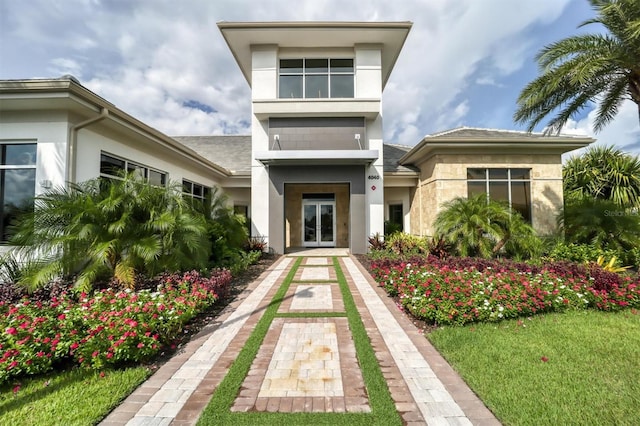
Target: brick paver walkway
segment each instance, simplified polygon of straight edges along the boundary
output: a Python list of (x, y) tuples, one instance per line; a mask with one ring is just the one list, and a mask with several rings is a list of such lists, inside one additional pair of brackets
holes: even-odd
[[(339, 252), (326, 251), (303, 257), (231, 407), (230, 412), (343, 412), (368, 413), (372, 410), (349, 324), (332, 255), (336, 255), (359, 314), (396, 407), (406, 425), (496, 425), (500, 423), (378, 286), (356, 260)], [(283, 256), (222, 312), (215, 322), (206, 328), (132, 394), (103, 421), (101, 425), (191, 425), (195, 423), (243, 347), (296, 261), (293, 256)]]

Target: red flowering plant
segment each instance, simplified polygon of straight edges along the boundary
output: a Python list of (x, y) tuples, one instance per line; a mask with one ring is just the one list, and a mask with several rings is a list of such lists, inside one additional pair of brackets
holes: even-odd
[(375, 278), (391, 295), (398, 297), (402, 306), (417, 317), (436, 324), (461, 324), (483, 321), (496, 321), (544, 312), (591, 308), (609, 310), (640, 306), (639, 277), (612, 275), (600, 270), (567, 263), (553, 263), (540, 266), (504, 261), (464, 258), (439, 259), (430, 257), (413, 259), (409, 261), (373, 261), (372, 267)]
[(60, 354), (69, 350), (62, 338), (59, 318), (63, 315), (67, 305), (54, 298), (51, 303), (33, 302), (25, 298), (18, 304), (6, 304), (0, 303), (0, 384), (12, 377), (28, 374), (38, 374), (49, 370), (54, 360), (58, 358)]
[(208, 277), (195, 272), (190, 272), (159, 277), (156, 291), (144, 290), (139, 292), (105, 289), (92, 295), (80, 294), (78, 300), (65, 296), (53, 298), (47, 303), (24, 300), (16, 304), (0, 303), (0, 385), (17, 376), (41, 373), (51, 369), (55, 361), (71, 358), (82, 366), (99, 369), (105, 366), (144, 361), (150, 359), (160, 351), (163, 345), (174, 339), (192, 317), (218, 300), (217, 291), (226, 292), (232, 277), (228, 270), (216, 270)]

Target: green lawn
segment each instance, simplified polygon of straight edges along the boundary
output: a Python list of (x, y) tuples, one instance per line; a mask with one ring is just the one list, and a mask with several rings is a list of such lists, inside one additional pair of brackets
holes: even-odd
[(507, 321), (497, 324), (484, 323), (463, 327), (449, 327), (437, 329), (428, 335), (429, 339), (502, 422), (507, 425), (640, 425), (640, 314), (636, 310), (613, 313), (588, 310), (538, 316), (528, 319)]
[(16, 383), (0, 388), (0, 425), (92, 425), (97, 423), (149, 376), (150, 371), (142, 366), (120, 370), (107, 370), (103, 373), (75, 368), (61, 372), (55, 372), (42, 376), (20, 380), (20, 387), (16, 390)]

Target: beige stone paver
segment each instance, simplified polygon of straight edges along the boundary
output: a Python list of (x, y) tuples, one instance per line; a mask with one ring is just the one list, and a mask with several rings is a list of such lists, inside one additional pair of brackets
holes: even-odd
[(330, 263), (329, 259), (324, 257), (310, 257), (305, 259), (303, 265), (329, 265)]
[(388, 309), (355, 264), (351, 258), (345, 258), (343, 261), (348, 273), (352, 278), (378, 328), (418, 407), (427, 424), (448, 424), (473, 425), (443, 385), (405, 331)]
[(297, 285), (294, 292), (293, 299), (291, 303), (290, 310), (295, 310), (320, 309), (331, 310), (333, 307), (333, 301), (332, 297), (331, 286), (321, 284), (319, 285)]
[(235, 401), (231, 411), (269, 411), (269, 403), (275, 405), (278, 400), (278, 412), (369, 412), (370, 408), (352, 337), (349, 329), (347, 318), (275, 318), (242, 385), (240, 394)]
[(330, 280), (329, 267), (305, 267), (301, 266), (301, 270), (302, 270), (300, 279), (303, 281), (326, 280)]
[(311, 396), (315, 397), (336, 396), (343, 396), (342, 379), (340, 368), (335, 322), (313, 323), (288, 322), (283, 325), (281, 333), (263, 382), (258, 397), (294, 397)]
[[(312, 313), (345, 312), (344, 303), (338, 282), (328, 282), (303, 284), (294, 282), (290, 286), (279, 308), (278, 313)], [(301, 289), (296, 302), (296, 293)]]

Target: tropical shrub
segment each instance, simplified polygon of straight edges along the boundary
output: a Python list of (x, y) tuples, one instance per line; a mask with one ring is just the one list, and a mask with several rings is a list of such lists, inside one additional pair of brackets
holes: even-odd
[(582, 155), (570, 157), (563, 167), (563, 180), (565, 197), (569, 200), (587, 198), (609, 201), (616, 206), (616, 210), (640, 207), (640, 158), (624, 152), (612, 146), (590, 146)]
[(400, 233), (404, 230), (402, 224), (400, 224), (393, 222), (389, 221), (385, 221), (384, 224), (384, 235), (386, 236), (391, 235), (396, 233)]
[(640, 213), (621, 209), (614, 201), (591, 198), (573, 198), (566, 201), (564, 211), (558, 218), (559, 227), (564, 233), (566, 243), (585, 244), (600, 247), (607, 252), (612, 252), (620, 258), (623, 263), (637, 265), (633, 250), (640, 247)]
[(428, 254), (429, 250), (429, 240), (426, 238), (413, 235), (401, 232), (397, 232), (390, 235), (385, 238), (384, 249), (401, 256), (410, 256), (424, 254)]
[(603, 310), (615, 310), (631, 307), (640, 308), (640, 276), (622, 275), (606, 271), (596, 265), (589, 266), (563, 262), (535, 265), (505, 261), (464, 258), (438, 259), (430, 256), (428, 259), (416, 258), (409, 261), (372, 261), (371, 266), (376, 281), (393, 296), (397, 296), (402, 307), (418, 318), (437, 324), (461, 324), (484, 321), (496, 321), (547, 312), (591, 308)]
[(247, 240), (249, 236), (244, 216), (234, 213), (233, 209), (227, 205), (228, 197), (218, 188), (213, 188), (209, 197), (202, 203), (197, 200), (193, 200), (193, 204), (194, 208), (202, 213), (206, 219), (207, 232), (211, 245), (209, 263), (215, 267), (230, 267), (242, 258), (242, 252)]
[(520, 258), (528, 258), (537, 255), (540, 251), (542, 246), (532, 227), (526, 223), (520, 214), (503, 203), (487, 199), (484, 193), (471, 198), (458, 197), (444, 204), (435, 221), (435, 227), (437, 238), (441, 238), (453, 247), (454, 253), (463, 256), (473, 256), (489, 258), (501, 255), (514, 256)]
[(377, 233), (373, 235), (368, 237), (368, 243), (371, 250), (376, 251), (380, 251), (385, 249), (385, 240), (383, 236), (379, 234), (381, 233)]
[(141, 273), (151, 276), (161, 272), (205, 268), (211, 248), (207, 239), (207, 227), (204, 217), (182, 198), (180, 186), (174, 184), (164, 187), (153, 186), (133, 174), (123, 176), (122, 180), (107, 181), (96, 179), (51, 191), (35, 198), (34, 212), (22, 217), (11, 243), (19, 247), (21, 257), (29, 260), (31, 266), (22, 270), (19, 284), (33, 290), (58, 277), (75, 277), (75, 288), (88, 292), (97, 280), (114, 278), (126, 287), (133, 287), (136, 274)]
[(566, 243), (563, 241), (559, 241), (547, 252), (546, 257), (553, 261), (558, 260), (562, 260), (580, 263), (586, 263), (595, 261), (602, 256), (608, 258), (610, 258), (616, 255), (616, 250), (608, 250), (593, 244), (588, 244)]

